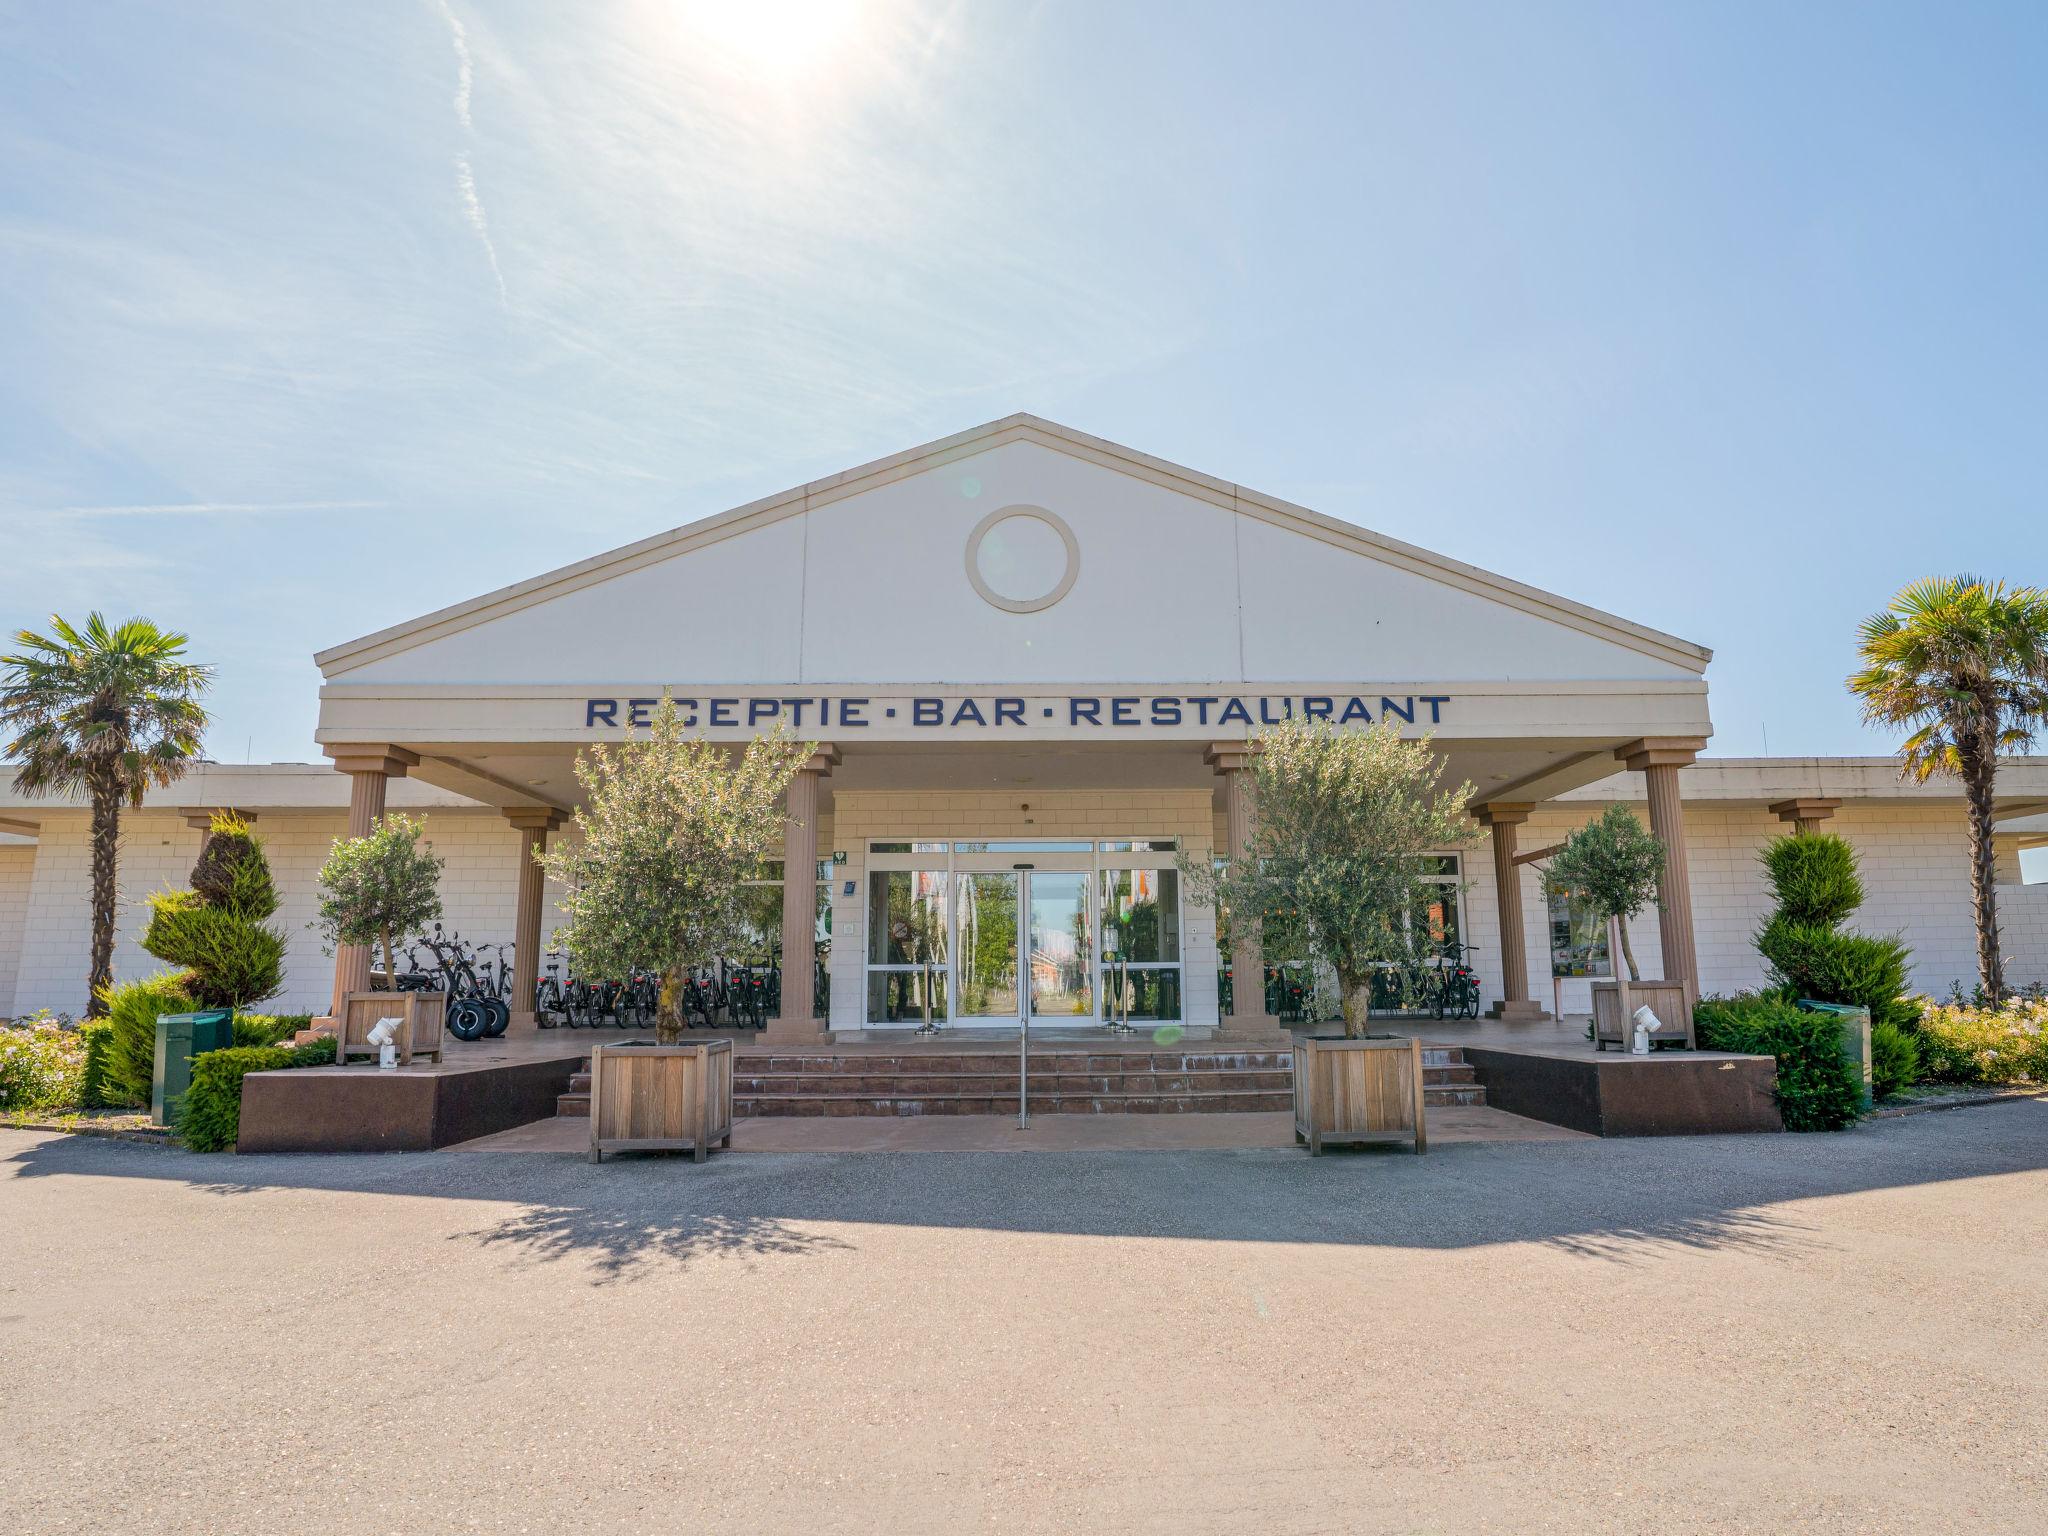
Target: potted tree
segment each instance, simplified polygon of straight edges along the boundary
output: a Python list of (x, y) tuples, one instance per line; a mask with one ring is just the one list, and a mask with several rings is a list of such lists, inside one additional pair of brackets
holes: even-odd
[[(1577, 829), (1560, 844), (1548, 863), (1547, 878), (1585, 902), (1606, 926), (1612, 979), (1592, 983), (1595, 1048), (1630, 1041), (1634, 1009), (1647, 1005), (1662, 1023), (1654, 1038), (1682, 1038), (1692, 1044), (1692, 978), (1674, 977), (1644, 982), (1629, 940), (1627, 921), (1655, 903), (1665, 860), (1665, 848), (1627, 806), (1611, 805), (1600, 816)], [(1628, 975), (1624, 982), (1617, 967), (1625, 963)]]
[[(381, 817), (367, 836), (337, 839), (318, 876), (319, 906), (315, 927), (326, 938), (329, 954), (340, 945), (382, 946), (387, 980), (396, 987), (397, 938), (441, 917), (442, 907), (438, 885), (445, 862), (421, 841), (424, 825), (400, 813)], [(400, 1018), (398, 1045), (401, 1062), (421, 1054), (440, 1059), (448, 996), (443, 992), (371, 990), (342, 997), (336, 1010), (337, 1064), (345, 1064), (351, 1054), (377, 1054), (368, 1034), (381, 1018)]]
[(1294, 1053), (1297, 1134), (1317, 1152), (1325, 1140), (1413, 1139), (1422, 1150), (1422, 1060), (1419, 1040), (1368, 1035), (1373, 978), (1381, 965), (1406, 965), (1416, 953), (1410, 918), (1422, 901), (1428, 856), (1469, 844), (1478, 834), (1466, 813), (1473, 786), (1441, 787), (1444, 763), (1425, 738), (1407, 741), (1391, 722), (1360, 731), (1339, 730), (1327, 720), (1289, 720), (1252, 737), (1252, 802), (1247, 857), (1222, 866), (1184, 852), (1178, 861), (1184, 887), (1196, 903), (1264, 915), (1313, 963), (1325, 964), (1338, 980), (1343, 1020), (1342, 1038), (1301, 1040)]
[(615, 1149), (688, 1149), (702, 1161), (712, 1143), (730, 1144), (732, 1096), (731, 1041), (683, 1045), (685, 991), (694, 970), (738, 949), (748, 937), (745, 883), (781, 842), (786, 823), (780, 799), (816, 745), (791, 741), (781, 730), (753, 740), (738, 754), (684, 733), (672, 698), (665, 692), (648, 735), (580, 753), (575, 767), (585, 800), (573, 819), (577, 834), (536, 856), (564, 892), (559, 937), (582, 974), (613, 977), (648, 971), (661, 977), (653, 1045), (607, 1045), (593, 1048), (590, 1108), (592, 1161)]

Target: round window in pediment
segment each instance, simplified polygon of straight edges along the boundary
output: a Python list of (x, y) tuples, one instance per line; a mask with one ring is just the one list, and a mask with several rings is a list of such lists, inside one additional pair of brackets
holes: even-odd
[(1076, 538), (1066, 521), (1043, 507), (1014, 503), (993, 511), (975, 527), (966, 548), (966, 572), (976, 592), (991, 605), (1012, 613), (1030, 613), (1050, 607), (1066, 596), (1079, 574), (1079, 552)]

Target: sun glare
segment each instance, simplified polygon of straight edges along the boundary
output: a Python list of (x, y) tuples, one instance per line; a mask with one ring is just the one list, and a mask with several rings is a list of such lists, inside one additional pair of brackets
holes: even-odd
[(779, 83), (793, 82), (825, 68), (860, 29), (866, 7), (862, 0), (676, 0), (676, 14), (686, 41), (701, 47), (724, 67), (736, 73)]

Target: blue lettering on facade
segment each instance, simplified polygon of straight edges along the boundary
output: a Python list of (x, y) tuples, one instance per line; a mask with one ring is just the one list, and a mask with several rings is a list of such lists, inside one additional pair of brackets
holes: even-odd
[[(1307, 720), (1330, 720), (1341, 726), (1375, 721), (1375, 710), (1364, 696), (1249, 696), (1163, 696), (1067, 697), (1066, 702), (1069, 726), (1161, 727), (1277, 725), (1297, 714)], [(866, 712), (874, 701), (869, 698), (756, 698), (708, 699), (704, 724), (721, 729), (741, 728), (740, 707), (744, 703), (746, 728), (784, 720), (800, 730), (814, 705), (816, 728), (865, 729), (873, 724)], [(1012, 697), (983, 701), (964, 696), (955, 702), (940, 698), (912, 698), (910, 723), (919, 728), (1026, 726), (1027, 699)], [(650, 727), (659, 698), (586, 698), (584, 728)], [(1379, 696), (1378, 717), (1416, 724), (1419, 704), (1428, 706), (1428, 724), (1440, 725), (1450, 695)], [(699, 699), (675, 699), (683, 727), (699, 727)], [(1040, 711), (1048, 721), (1056, 716), (1050, 704)], [(893, 720), (898, 712), (892, 704), (885, 712)]]

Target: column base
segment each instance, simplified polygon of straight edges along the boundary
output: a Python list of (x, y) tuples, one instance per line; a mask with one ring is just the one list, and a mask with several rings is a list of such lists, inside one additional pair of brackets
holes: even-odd
[(535, 1037), (541, 1033), (537, 1013), (530, 1011), (516, 1011), (511, 1012), (505, 1037)]
[(775, 1048), (811, 1048), (825, 1045), (827, 1036), (828, 1020), (814, 1018), (800, 1021), (768, 1020), (758, 1037), (763, 1045)]
[(1526, 1023), (1548, 1021), (1551, 1016), (1549, 1011), (1533, 1000), (1523, 999), (1513, 999), (1496, 1003), (1488, 1010), (1487, 1017), (1508, 1023)]
[(1292, 1048), (1293, 1034), (1276, 1015), (1227, 1015), (1219, 1021), (1216, 1039), (1228, 1043)]

